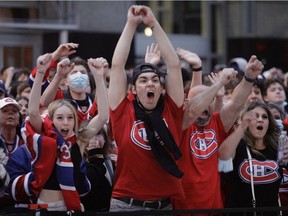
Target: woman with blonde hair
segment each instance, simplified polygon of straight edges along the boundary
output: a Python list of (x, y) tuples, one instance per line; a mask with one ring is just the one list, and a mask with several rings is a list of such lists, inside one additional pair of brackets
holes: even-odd
[[(89, 132), (78, 131), (77, 114), (74, 106), (69, 102), (65, 100), (57, 100), (52, 102), (48, 107), (48, 112), (46, 116), (40, 116), (39, 105), (42, 79), (51, 62), (51, 54), (47, 54), (40, 56), (37, 60), (37, 64), (38, 70), (32, 90), (29, 102), (29, 120), (26, 121), (26, 136), (27, 146), (32, 158), (32, 168), (31, 172), (13, 179), (12, 187), (17, 190), (14, 194), (14, 199), (25, 195), (37, 199), (37, 203), (47, 205), (47, 211), (85, 211), (78, 195), (87, 193), (91, 188), (85, 173), (81, 169), (82, 156), (85, 148), (91, 138), (101, 129), (108, 119), (108, 102), (106, 88), (104, 80), (104, 67), (108, 64), (106, 59), (100, 58), (95, 59), (89, 58), (88, 63), (89, 67), (97, 83), (97, 99), (99, 111), (97, 115), (91, 120), (87, 126)], [(73, 70), (74, 65), (70, 63), (70, 59), (63, 59), (57, 66), (57, 71), (68, 72)], [(25, 188), (24, 192), (21, 188)]]

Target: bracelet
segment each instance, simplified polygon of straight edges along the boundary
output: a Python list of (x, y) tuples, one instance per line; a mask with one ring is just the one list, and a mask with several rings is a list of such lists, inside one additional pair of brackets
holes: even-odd
[(202, 66), (198, 67), (200, 68), (193, 68), (192, 66), (192, 71), (195, 72), (196, 72), (202, 71)]
[(245, 75), (244, 76), (245, 80), (248, 82), (252, 83), (258, 78), (254, 79), (250, 78)]
[(45, 74), (45, 72), (43, 72), (37, 71), (37, 73), (41, 74)]

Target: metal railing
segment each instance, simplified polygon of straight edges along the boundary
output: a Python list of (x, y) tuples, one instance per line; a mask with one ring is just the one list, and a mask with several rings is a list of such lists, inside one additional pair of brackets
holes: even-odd
[(191, 215), (192, 216), (196, 216), (199, 214), (203, 215), (204, 214), (208, 216), (225, 216), (234, 215), (236, 212), (238, 216), (245, 216), (252, 215), (254, 211), (258, 215), (273, 216), (280, 215), (280, 212), (287, 215), (288, 213), (288, 206), (283, 207), (275, 207), (241, 208), (235, 208), (213, 209), (209, 209), (187, 210), (156, 210), (144, 211), (146, 210), (141, 211), (121, 212), (98, 212), (88, 211), (83, 213), (71, 212), (47, 212), (49, 211), (39, 209), (39, 210), (32, 211), (16, 209), (10, 210), (12, 209), (2, 211), (0, 210), (0, 215), (11, 216), (44, 216), (48, 215), (59, 216), (69, 215), (98, 216), (154, 216), (162, 215), (169, 216), (178, 216), (183, 215), (187, 216)]

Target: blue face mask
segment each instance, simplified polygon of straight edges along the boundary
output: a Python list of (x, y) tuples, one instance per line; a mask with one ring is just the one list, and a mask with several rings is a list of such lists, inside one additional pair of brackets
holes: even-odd
[(73, 90), (77, 91), (78, 92), (84, 92), (88, 86), (89, 84), (89, 79), (87, 74), (84, 74), (79, 71), (77, 71), (77, 72), (69, 76), (69, 86), (73, 88)]

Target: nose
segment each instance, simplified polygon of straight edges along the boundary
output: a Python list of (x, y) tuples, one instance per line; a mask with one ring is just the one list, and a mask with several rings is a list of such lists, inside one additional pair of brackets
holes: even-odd
[(147, 82), (148, 87), (149, 86), (153, 84), (153, 82), (150, 78)]
[(251, 97), (252, 99), (256, 99), (257, 97), (258, 96), (254, 93), (252, 93)]
[(68, 123), (68, 119), (66, 118), (65, 117), (63, 122), (66, 126)]

